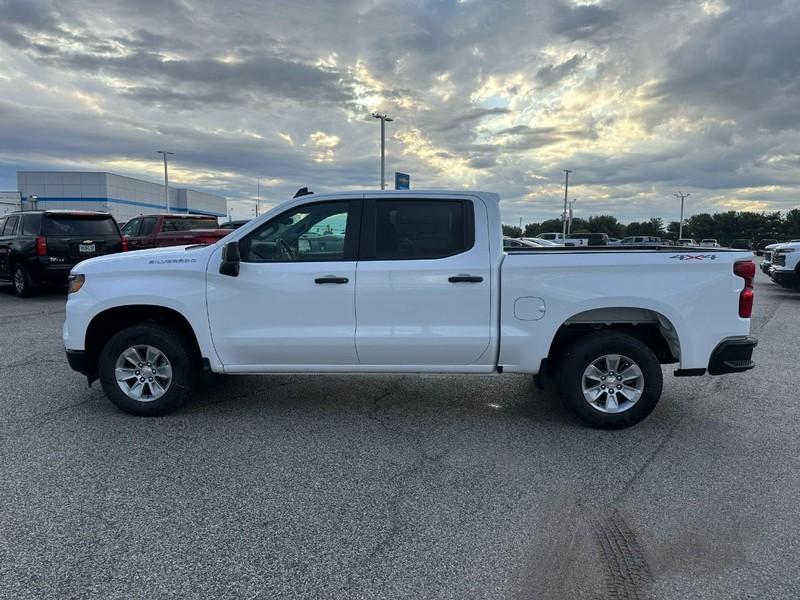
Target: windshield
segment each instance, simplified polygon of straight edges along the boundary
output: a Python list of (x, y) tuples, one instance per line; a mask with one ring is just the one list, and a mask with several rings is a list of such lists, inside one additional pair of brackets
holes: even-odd
[(46, 215), (44, 232), (47, 235), (80, 236), (89, 236), (114, 235), (119, 233), (115, 222), (111, 216), (61, 215)]

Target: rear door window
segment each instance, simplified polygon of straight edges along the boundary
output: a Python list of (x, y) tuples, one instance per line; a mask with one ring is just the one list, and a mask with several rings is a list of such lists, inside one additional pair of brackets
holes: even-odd
[(31, 236), (38, 236), (41, 230), (41, 214), (29, 214), (24, 216), (22, 230), (22, 235)]
[(19, 221), (20, 217), (18, 216), (11, 216), (7, 218), (4, 228), (3, 227), (2, 235), (7, 237), (15, 234), (16, 227)]
[(212, 217), (208, 218), (165, 218), (164, 224), (162, 230), (165, 231), (185, 231), (203, 229), (217, 229), (218, 225), (216, 219)]
[(457, 200), (375, 200), (375, 259), (381, 260), (402, 259), (431, 259), (442, 258), (465, 252), (473, 246), (474, 240), (472, 202)]
[(146, 217), (142, 219), (141, 228), (138, 235), (145, 236), (153, 235), (152, 234), (156, 226), (157, 221), (157, 217)]
[(55, 236), (81, 236), (85, 237), (98, 236), (108, 236), (118, 234), (118, 229), (116, 224), (111, 216), (103, 217), (89, 217), (82, 215), (47, 215), (45, 219), (45, 234)]

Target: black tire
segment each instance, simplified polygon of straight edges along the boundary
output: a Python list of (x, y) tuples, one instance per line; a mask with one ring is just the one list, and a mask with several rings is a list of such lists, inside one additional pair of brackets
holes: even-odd
[[(185, 336), (167, 327), (153, 324), (143, 324), (129, 327), (117, 333), (108, 340), (100, 355), (98, 367), (99, 378), (104, 392), (114, 405), (127, 413), (138, 416), (161, 416), (172, 412), (187, 401), (196, 382), (200, 366), (190, 349), (192, 345)], [(172, 377), (163, 394), (156, 399), (136, 400), (123, 391), (117, 381), (116, 374), (117, 361), (127, 349), (140, 346), (150, 346), (161, 352), (170, 363)]]
[[(580, 338), (563, 355), (558, 379), (560, 396), (564, 404), (571, 410), (585, 423), (594, 428), (609, 429), (620, 429), (632, 426), (646, 418), (654, 409), (661, 396), (663, 381), (659, 360), (648, 346), (636, 338), (624, 333), (612, 331), (599, 331)], [(622, 412), (606, 413), (595, 407), (585, 398), (583, 390), (584, 373), (591, 364), (602, 357), (611, 354), (621, 355), (629, 358), (636, 363), (641, 371), (643, 380), (641, 395), (634, 404)]]
[(36, 287), (27, 269), (22, 264), (15, 264), (12, 269), (12, 282), (16, 295), (21, 298), (27, 298), (33, 295), (36, 291)]

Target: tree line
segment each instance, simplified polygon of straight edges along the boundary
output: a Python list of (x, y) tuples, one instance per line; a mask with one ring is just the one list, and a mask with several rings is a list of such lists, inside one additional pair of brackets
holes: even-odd
[[(769, 212), (728, 211), (713, 214), (705, 213), (693, 215), (684, 222), (683, 237), (698, 240), (714, 238), (723, 244), (729, 244), (735, 239), (748, 239), (755, 242), (767, 238), (786, 240), (800, 238), (800, 209), (793, 209), (785, 213), (779, 211)], [(613, 215), (599, 215), (586, 218), (573, 218), (571, 229), (572, 233), (605, 233), (614, 238), (622, 238), (635, 235), (653, 236), (674, 240), (678, 239), (679, 221), (673, 221), (666, 224), (658, 216), (642, 222), (621, 223)], [(540, 222), (528, 223), (522, 227), (503, 224), (503, 234), (509, 237), (535, 237), (541, 233), (562, 231), (562, 221), (558, 219), (551, 219)]]

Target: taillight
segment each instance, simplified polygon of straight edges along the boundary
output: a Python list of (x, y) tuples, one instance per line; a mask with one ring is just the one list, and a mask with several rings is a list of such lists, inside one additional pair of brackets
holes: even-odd
[(751, 261), (738, 261), (734, 263), (734, 274), (744, 279), (744, 287), (740, 294), (739, 301), (739, 316), (743, 318), (751, 318), (754, 298), (754, 292), (753, 283), (756, 269), (755, 264)]
[(122, 237), (121, 240), (121, 251), (124, 252), (129, 250), (129, 243), (127, 239), (128, 238)]
[(47, 244), (46, 237), (42, 236), (38, 236), (36, 239), (36, 252), (37, 256), (47, 256)]

